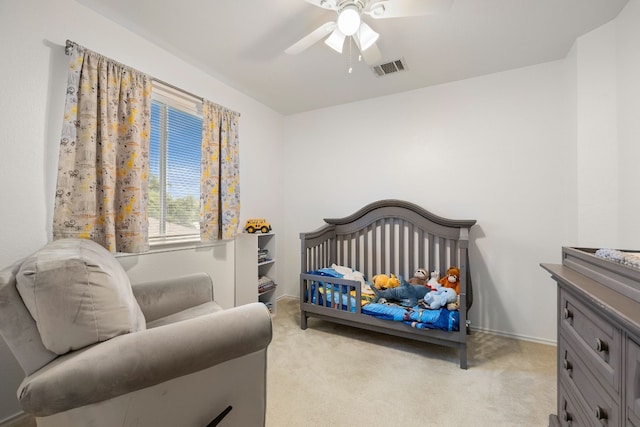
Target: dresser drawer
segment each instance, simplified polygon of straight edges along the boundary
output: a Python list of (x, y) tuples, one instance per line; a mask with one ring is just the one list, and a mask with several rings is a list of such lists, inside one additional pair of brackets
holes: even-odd
[(633, 339), (627, 339), (626, 377), (627, 405), (627, 425), (640, 427), (640, 346)]
[(583, 412), (576, 402), (576, 398), (564, 388), (563, 384), (561, 381), (559, 385), (558, 408), (558, 421), (561, 427), (588, 426), (587, 422), (583, 418)]
[(611, 396), (596, 379), (589, 363), (584, 361), (580, 358), (576, 349), (572, 347), (569, 339), (561, 333), (558, 347), (559, 355), (559, 364), (560, 384), (576, 398), (574, 410), (581, 406), (586, 425), (601, 426), (620, 426), (620, 407), (617, 403), (620, 396)]
[(620, 393), (621, 363), (621, 332), (610, 323), (605, 320), (593, 310), (574, 298), (564, 290), (561, 289), (559, 311), (560, 331), (572, 340), (576, 348), (597, 377), (609, 387), (614, 395)]

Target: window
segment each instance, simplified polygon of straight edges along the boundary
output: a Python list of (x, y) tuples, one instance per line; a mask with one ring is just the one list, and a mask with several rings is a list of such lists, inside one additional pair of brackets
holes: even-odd
[(151, 244), (160, 242), (199, 238), (200, 190), (200, 169), (202, 130), (202, 101), (154, 81), (152, 93), (149, 180), (149, 238)]

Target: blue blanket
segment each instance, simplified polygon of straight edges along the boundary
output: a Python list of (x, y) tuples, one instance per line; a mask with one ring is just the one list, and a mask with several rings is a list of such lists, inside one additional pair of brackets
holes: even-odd
[[(412, 308), (402, 307), (398, 305), (374, 303), (362, 303), (362, 313), (385, 320), (402, 322), (417, 329), (436, 329), (448, 331), (459, 331), (459, 312), (448, 310), (444, 308), (434, 310), (422, 308), (418, 304)], [(339, 304), (342, 310), (356, 312), (356, 300), (349, 287), (330, 284), (330, 277), (340, 278), (344, 277), (331, 268), (325, 268), (320, 270), (309, 272), (311, 274), (327, 277), (326, 281), (314, 281), (311, 286), (311, 298), (313, 304), (331, 307)], [(316, 285), (319, 289), (316, 295)]]
[(371, 303), (362, 308), (363, 313), (382, 319), (402, 322), (418, 329), (436, 329), (448, 331), (459, 331), (459, 311), (451, 311), (444, 308), (435, 310), (422, 308), (419, 305), (412, 308), (406, 308), (395, 305)]

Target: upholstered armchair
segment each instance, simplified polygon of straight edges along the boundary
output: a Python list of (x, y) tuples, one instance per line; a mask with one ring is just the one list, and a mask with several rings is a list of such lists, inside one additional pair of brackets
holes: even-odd
[(265, 421), (266, 395), (266, 354), (272, 335), (270, 314), (264, 305), (256, 303), (224, 310), (215, 302), (211, 278), (203, 273), (175, 279), (131, 285), (125, 272), (112, 254), (90, 240), (64, 239), (52, 242), (31, 256), (0, 272), (0, 332), (25, 372), (25, 378), (17, 391), (19, 402), (25, 412), (35, 416), (38, 426), (103, 426), (206, 427), (222, 419), (220, 426), (262, 426)]

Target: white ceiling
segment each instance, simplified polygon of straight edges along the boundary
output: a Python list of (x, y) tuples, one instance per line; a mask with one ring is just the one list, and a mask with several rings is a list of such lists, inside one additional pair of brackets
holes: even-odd
[[(87, 0), (77, 1), (150, 40), (179, 57), (199, 67), (220, 80), (285, 115), (414, 89), (564, 58), (577, 37), (613, 19), (629, 0), (457, 0), (446, 14), (417, 17), (374, 20), (365, 15), (364, 20), (381, 35), (377, 45), (382, 54), (382, 62), (403, 58), (407, 67), (406, 71), (377, 77), (366, 63), (358, 61), (355, 47), (352, 56), (346, 43), (343, 55), (339, 54), (320, 42), (298, 55), (286, 55), (283, 50), (325, 22), (335, 20), (335, 12), (319, 8), (301, 0)], [(353, 73), (347, 73), (352, 61)]]

